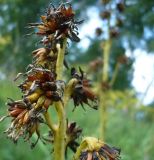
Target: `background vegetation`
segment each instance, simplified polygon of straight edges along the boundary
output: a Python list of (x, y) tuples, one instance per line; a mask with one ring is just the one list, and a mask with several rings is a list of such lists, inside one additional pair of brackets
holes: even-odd
[[(137, 94), (131, 84), (133, 77), (133, 63), (134, 57), (132, 54), (130, 66), (123, 66), (120, 71), (120, 75), (116, 81), (114, 89), (109, 92), (108, 110), (106, 137), (106, 141), (111, 144), (118, 146), (122, 149), (122, 160), (140, 160), (153, 160), (154, 154), (154, 132), (153, 117), (154, 112), (153, 103), (145, 107), (137, 98)], [(45, 8), (50, 1), (46, 0), (47, 1), (40, 0), (35, 2), (28, 0), (0, 0), (0, 115), (6, 114), (6, 108), (5, 103), (8, 97), (16, 99), (20, 97), (20, 93), (14, 82), (12, 82), (15, 75), (19, 72), (24, 72), (26, 67), (31, 61), (31, 51), (33, 50), (39, 45), (35, 35), (25, 36), (27, 34), (31, 32), (25, 28), (29, 22), (35, 22), (39, 20), (39, 15), (44, 12)], [(154, 31), (153, 0), (125, 0), (126, 4), (125, 10), (122, 17), (123, 21), (123, 25), (120, 36), (113, 42), (111, 57), (110, 61), (111, 65), (110, 74), (112, 74), (118, 56), (126, 50), (133, 50), (137, 48), (143, 49), (151, 53), (154, 51)], [(31, 150), (29, 144), (25, 143), (22, 141), (15, 145), (2, 133), (7, 127), (8, 120), (0, 124), (0, 159), (3, 160), (34, 159), (34, 157), (39, 160), (43, 159), (48, 160), (51, 153), (48, 145), (44, 146), (40, 141), (35, 149)], [(79, 45), (74, 44), (70, 44), (69, 54), (74, 56), (69, 56), (68, 60), (69, 64), (80, 65), (87, 69), (87, 64), (101, 54), (100, 43), (101, 39), (89, 34), (90, 46), (86, 49), (81, 49), (82, 39)], [(85, 113), (80, 106), (73, 113), (71, 103), (68, 105), (68, 113), (72, 121), (77, 121), (80, 126), (84, 128), (83, 136), (85, 135), (94, 136), (100, 136), (98, 113), (86, 107)], [(90, 17), (87, 11), (94, 7), (100, 14), (102, 8), (99, 1), (89, 0), (84, 1), (74, 0), (72, 2), (79, 18), (85, 20), (84, 25), (88, 22), (89, 18), (93, 18), (92, 13)]]

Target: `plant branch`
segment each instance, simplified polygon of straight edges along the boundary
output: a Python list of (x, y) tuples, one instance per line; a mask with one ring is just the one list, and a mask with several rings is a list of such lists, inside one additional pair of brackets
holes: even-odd
[(48, 126), (53, 132), (54, 133), (55, 133), (57, 129), (56, 125), (54, 125), (51, 119), (51, 117), (48, 111), (44, 113), (44, 115), (46, 122)]
[(63, 100), (64, 104), (64, 108), (66, 106), (69, 100), (73, 90), (74, 86), (77, 82), (77, 79), (74, 78), (72, 79), (68, 82), (68, 86), (67, 84), (64, 94), (64, 98)]

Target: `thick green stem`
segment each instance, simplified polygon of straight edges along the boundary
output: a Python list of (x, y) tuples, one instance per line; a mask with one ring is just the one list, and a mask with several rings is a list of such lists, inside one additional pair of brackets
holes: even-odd
[(56, 66), (57, 80), (60, 80), (64, 78), (62, 78), (63, 74), (62, 75), (63, 71), (64, 61), (65, 52), (67, 41), (65, 38), (63, 44), (62, 49), (60, 45), (61, 44), (57, 45), (58, 53), (57, 61)]
[[(55, 102), (55, 107), (57, 112), (58, 118), (58, 126), (54, 135), (54, 160), (65, 160), (65, 147), (66, 129), (66, 118), (64, 105), (60, 100), (59, 102)], [(67, 41), (65, 38), (63, 42), (62, 49), (60, 45), (57, 45), (58, 55), (57, 59), (56, 68), (57, 80), (62, 80), (63, 69), (64, 61), (65, 52)]]
[(65, 145), (66, 129), (66, 120), (65, 111), (63, 106), (61, 102), (55, 102), (55, 105), (57, 112), (59, 120), (59, 125), (54, 138), (54, 160), (65, 160)]

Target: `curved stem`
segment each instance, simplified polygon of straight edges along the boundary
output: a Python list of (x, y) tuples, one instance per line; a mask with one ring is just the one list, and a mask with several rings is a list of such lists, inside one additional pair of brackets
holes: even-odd
[(48, 126), (53, 132), (54, 133), (55, 133), (57, 129), (56, 125), (54, 125), (51, 119), (51, 117), (48, 111), (44, 113), (44, 117)]

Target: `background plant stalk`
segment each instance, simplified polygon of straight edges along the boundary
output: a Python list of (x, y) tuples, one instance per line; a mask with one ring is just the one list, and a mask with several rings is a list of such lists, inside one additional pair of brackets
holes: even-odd
[[(101, 89), (99, 93), (100, 101), (100, 119), (101, 123), (99, 124), (101, 124), (100, 129), (100, 135), (103, 140), (105, 140), (105, 134), (107, 119), (107, 103), (106, 105), (107, 97), (104, 95), (106, 95), (104, 90), (102, 89)], [(109, 37), (109, 39), (105, 41), (106, 42), (102, 44), (103, 53), (102, 57), (103, 61), (102, 76), (102, 83), (105, 84), (105, 83), (108, 84), (108, 82), (109, 74), (108, 76), (109, 70), (109, 62), (110, 54), (111, 44), (111, 40)], [(102, 88), (102, 86), (100, 87)]]

